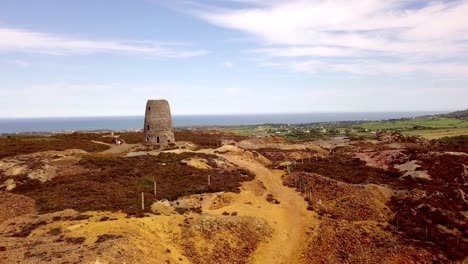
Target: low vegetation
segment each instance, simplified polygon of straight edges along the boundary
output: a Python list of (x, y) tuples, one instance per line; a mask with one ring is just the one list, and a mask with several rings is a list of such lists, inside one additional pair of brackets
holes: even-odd
[[(30, 197), (35, 200), (39, 212), (44, 213), (59, 211), (69, 208), (81, 211), (105, 210), (110, 211), (121, 211), (131, 214), (141, 213), (141, 193), (145, 193), (145, 208), (149, 210), (151, 203), (155, 200), (166, 199), (173, 200), (181, 196), (200, 193), (226, 191), (239, 192), (240, 181), (253, 180), (253, 175), (246, 171), (240, 170), (228, 171), (218, 167), (212, 170), (203, 170), (182, 164), (180, 160), (194, 157), (212, 160), (213, 156), (201, 154), (193, 154), (189, 153), (179, 154), (164, 153), (158, 156), (142, 156), (130, 158), (96, 155), (85, 156), (79, 163), (87, 172), (67, 177), (57, 177), (46, 183), (41, 183), (36, 180), (26, 180), (13, 191), (17, 193)], [(157, 184), (157, 195), (154, 194), (154, 180)], [(208, 185), (208, 176), (210, 176), (210, 185)]]
[(234, 133), (209, 130), (176, 130), (174, 133), (177, 141), (189, 141), (197, 145), (202, 148), (216, 148), (221, 147), (223, 140), (233, 140), (238, 141), (244, 139), (245, 137)]
[(75, 134), (60, 134), (52, 136), (8, 136), (0, 137), (0, 159), (7, 157), (44, 151), (55, 150), (60, 151), (70, 149), (81, 149), (90, 152), (99, 152), (107, 149), (110, 147), (92, 142), (88, 139), (100, 136), (96, 134), (73, 133)]
[[(352, 157), (353, 152), (348, 152), (325, 159), (320, 159), (298, 163), (289, 166), (290, 176), (285, 177), (285, 183), (303, 193), (312, 210), (325, 214), (332, 219), (363, 220), (378, 219), (378, 215), (369, 208), (369, 202), (373, 198), (360, 199), (368, 195), (363, 186), (370, 184), (375, 184), (388, 187), (400, 194), (394, 195), (387, 203), (387, 207), (392, 211), (389, 223), (393, 226), (387, 230), (398, 235), (408, 245), (423, 248), (435, 255), (442, 254), (452, 261), (465, 259), (468, 248), (468, 244), (465, 239), (468, 231), (468, 225), (464, 212), (468, 211), (465, 195), (468, 192), (466, 174), (468, 162), (468, 156), (464, 155), (442, 154), (431, 145), (426, 147), (406, 149), (394, 160), (389, 160), (390, 169), (382, 169), (367, 166), (365, 162)], [(402, 177), (402, 173), (393, 168), (392, 164), (396, 165), (410, 161), (416, 161), (419, 167), (417, 170), (427, 172), (431, 179), (411, 177)], [(445, 139), (452, 144), (448, 147), (456, 147), (458, 142), (464, 143), (464, 137), (453, 139)], [(371, 150), (368, 145), (367, 151)]]

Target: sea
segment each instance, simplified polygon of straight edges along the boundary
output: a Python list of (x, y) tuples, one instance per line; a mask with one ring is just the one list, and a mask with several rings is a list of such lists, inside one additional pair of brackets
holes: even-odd
[[(442, 114), (442, 112), (345, 112), (339, 113), (335, 112), (333, 113), (317, 113), (253, 114), (231, 115), (173, 115), (173, 121), (174, 127), (181, 127), (226, 126), (259, 125), (268, 124), (301, 124), (323, 122), (350, 121), (369, 121), (416, 117), (425, 115)], [(105, 130), (121, 131), (126, 130), (137, 130), (143, 128), (144, 116), (122, 116), (120, 117), (74, 117), (32, 118), (0, 118), (0, 134), (5, 134), (45, 132), (59, 132)]]

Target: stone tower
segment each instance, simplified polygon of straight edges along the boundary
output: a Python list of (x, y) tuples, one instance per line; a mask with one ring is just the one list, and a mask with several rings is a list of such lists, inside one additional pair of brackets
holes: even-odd
[(147, 102), (145, 115), (144, 128), (144, 140), (145, 144), (158, 145), (167, 145), (175, 142), (174, 133), (173, 135), (172, 119), (169, 105), (168, 101), (164, 100), (148, 100)]

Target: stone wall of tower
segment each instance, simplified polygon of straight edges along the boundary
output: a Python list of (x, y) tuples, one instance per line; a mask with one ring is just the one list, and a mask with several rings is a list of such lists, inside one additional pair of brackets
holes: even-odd
[(144, 140), (145, 144), (158, 145), (167, 145), (175, 142), (174, 133), (173, 135), (172, 118), (169, 103), (165, 100), (148, 100), (146, 106), (144, 126)]

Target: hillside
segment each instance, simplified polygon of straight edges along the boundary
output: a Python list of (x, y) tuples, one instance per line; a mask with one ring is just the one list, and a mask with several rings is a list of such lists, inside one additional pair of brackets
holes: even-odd
[(468, 120), (468, 109), (460, 111), (457, 111), (443, 115), (443, 116), (448, 117), (463, 119)]
[[(354, 140), (334, 138), (294, 143), (277, 138), (255, 137), (249, 138), (217, 131), (176, 131), (177, 144), (166, 150), (152, 148), (139, 143), (142, 133), (122, 133), (118, 135), (130, 143), (119, 146), (109, 144), (109, 135), (94, 133), (78, 133), (51, 137), (29, 136), (1, 138), (2, 154), (0, 160), (0, 263), (19, 263), (216, 263), (374, 263), (376, 259), (389, 263), (449, 263), (466, 261), (468, 251), (467, 185), (468, 146), (462, 142), (445, 145), (395, 133), (379, 133), (376, 140)], [(64, 151), (60, 140), (68, 142)]]

